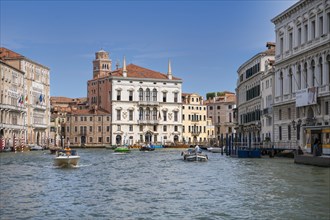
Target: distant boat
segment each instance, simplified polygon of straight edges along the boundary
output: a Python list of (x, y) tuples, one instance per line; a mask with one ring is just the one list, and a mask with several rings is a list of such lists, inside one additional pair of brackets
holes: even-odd
[(45, 149), (41, 146), (37, 145), (31, 145), (30, 147), (30, 151), (34, 151), (43, 150)]
[(148, 144), (149, 145), (145, 145), (141, 146), (139, 150), (142, 151), (154, 151), (155, 149), (156, 148), (152, 145)]
[(54, 160), (54, 164), (55, 166), (66, 167), (77, 166), (79, 162), (80, 158), (81, 157), (77, 154), (76, 150), (66, 149), (58, 151), (57, 150)]
[(207, 149), (207, 150), (213, 153), (223, 153), (223, 149), (219, 147), (210, 147), (208, 148)]
[(114, 152), (121, 153), (127, 153), (131, 151), (129, 147), (125, 146), (118, 146), (120, 147), (116, 147), (114, 150)]

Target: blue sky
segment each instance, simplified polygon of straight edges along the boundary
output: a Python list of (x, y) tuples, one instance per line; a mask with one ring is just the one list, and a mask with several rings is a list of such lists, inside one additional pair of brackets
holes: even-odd
[(168, 58), (172, 61), (172, 74), (183, 79), (183, 92), (196, 92), (205, 97), (207, 92), (222, 91), (235, 91), (237, 76), (237, 70), (241, 64), (259, 52), (266, 50), (266, 42), (275, 41), (274, 26), (270, 20), (298, 1), (294, 0), (233, 1), (173, 1), (60, 1), (0, 1), (0, 43), (2, 47), (6, 47), (50, 68), (51, 72), (51, 96), (86, 97), (87, 93), (87, 80), (92, 79), (92, 62), (96, 52), (102, 48), (110, 53), (114, 69), (118, 59), (121, 64), (124, 55), (127, 64), (131, 63), (160, 72), (167, 73)]

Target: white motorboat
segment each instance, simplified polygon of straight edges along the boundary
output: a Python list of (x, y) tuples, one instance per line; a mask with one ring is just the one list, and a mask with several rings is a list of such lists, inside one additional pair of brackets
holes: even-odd
[(64, 167), (77, 166), (79, 162), (80, 158), (80, 157), (75, 150), (71, 150), (65, 149), (66, 150), (57, 151), (54, 160), (54, 165), (57, 166)]
[(197, 152), (197, 154), (193, 149), (189, 149), (186, 151), (184, 151), (180, 154), (183, 156), (183, 160), (188, 161), (206, 161), (208, 160), (208, 156), (206, 154), (200, 153)]
[(44, 150), (45, 149), (41, 146), (37, 145), (30, 145), (32, 146), (28, 146), (30, 147), (30, 151)]
[(207, 149), (207, 150), (213, 153), (223, 153), (223, 149), (219, 147), (210, 147), (208, 148)]

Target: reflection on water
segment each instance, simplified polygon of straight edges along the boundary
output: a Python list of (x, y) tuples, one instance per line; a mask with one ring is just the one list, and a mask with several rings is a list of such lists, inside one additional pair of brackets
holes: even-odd
[(292, 159), (242, 159), (232, 158), (216, 154), (208, 153), (209, 161), (201, 163), (195, 162), (184, 162), (180, 155), (181, 151), (176, 149), (158, 149), (152, 152), (141, 152), (137, 150), (127, 154), (121, 155), (114, 154), (112, 150), (100, 149), (80, 149), (79, 153), (81, 157), (79, 166), (73, 169), (60, 169), (53, 166), (53, 156), (46, 152), (0, 153), (0, 166), (1, 170), (0, 183), (0, 219), (104, 219), (285, 219), (330, 219), (330, 169), (293, 164)]

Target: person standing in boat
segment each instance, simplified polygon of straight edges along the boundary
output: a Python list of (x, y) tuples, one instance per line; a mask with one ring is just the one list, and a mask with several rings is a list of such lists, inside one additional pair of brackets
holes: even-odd
[(71, 148), (68, 146), (66, 146), (64, 150), (67, 156), (69, 156), (71, 153)]
[(201, 153), (201, 149), (197, 144), (195, 147), (195, 153)]

